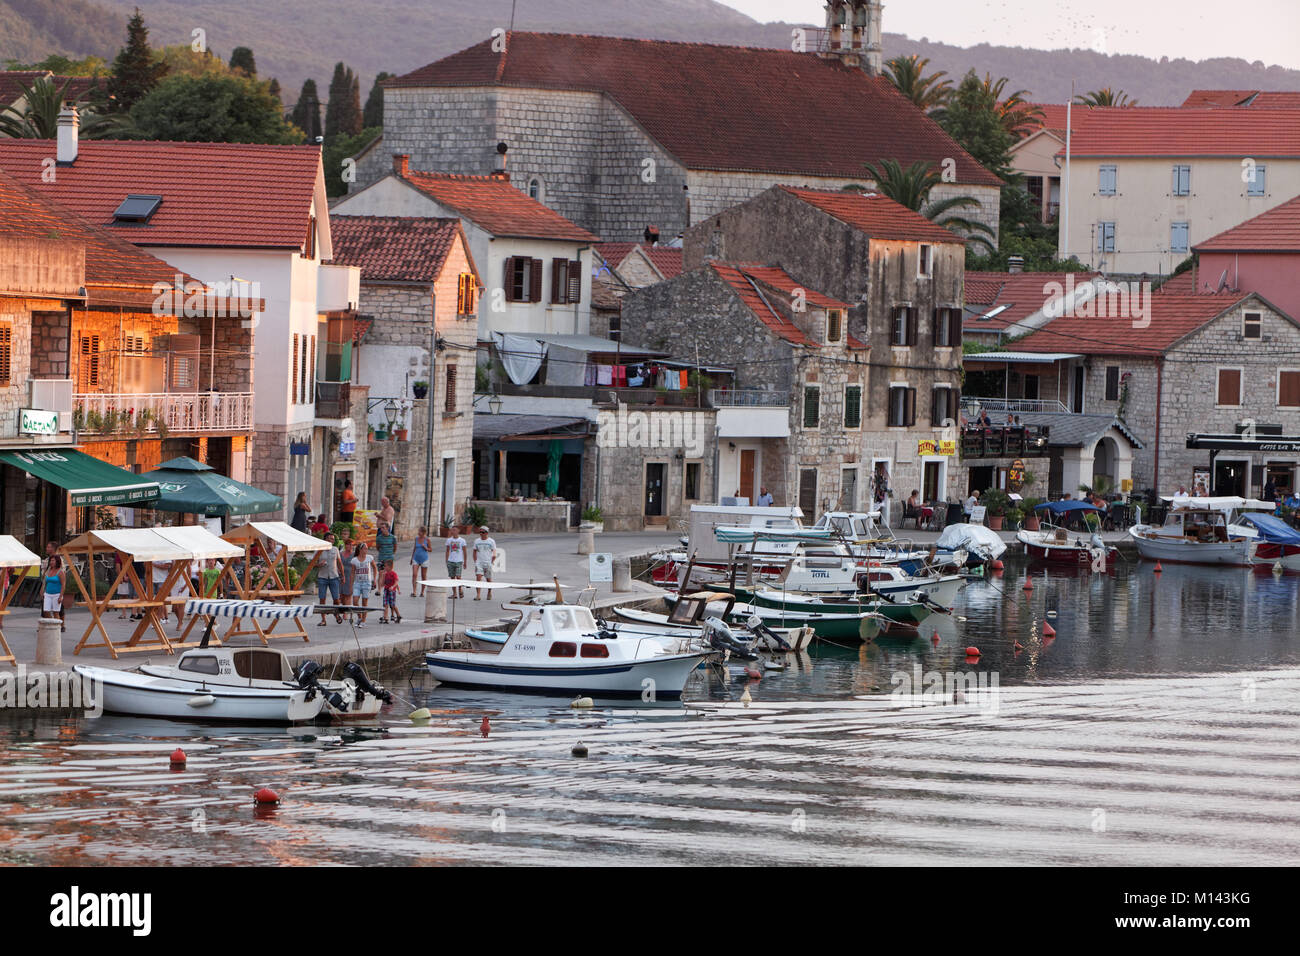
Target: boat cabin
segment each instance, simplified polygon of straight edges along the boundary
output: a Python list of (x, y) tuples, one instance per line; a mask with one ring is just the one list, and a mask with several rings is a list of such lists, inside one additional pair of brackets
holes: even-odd
[(1201, 543), (1224, 542), (1241, 535), (1230, 535), (1228, 525), (1227, 515), (1222, 511), (1210, 508), (1177, 508), (1170, 511), (1158, 533), (1163, 537), (1181, 537)]
[(845, 538), (851, 540), (871, 539), (880, 536), (878, 521), (881, 516), (880, 512), (861, 513), (857, 512), (826, 512), (821, 516), (813, 527), (817, 529), (830, 528)]
[(609, 640), (599, 636), (599, 629), (590, 610), (580, 605), (549, 605), (528, 609), (514, 630), (506, 647), (506, 651), (536, 656), (545, 646), (546, 656), (558, 658), (572, 657), (605, 658), (609, 656)]
[(282, 652), (269, 648), (244, 648), (210, 647), (187, 650), (181, 655), (176, 664), (176, 670), (192, 676), (219, 678), (218, 682), (229, 683), (238, 680), (294, 681), (293, 673), (287, 659)]

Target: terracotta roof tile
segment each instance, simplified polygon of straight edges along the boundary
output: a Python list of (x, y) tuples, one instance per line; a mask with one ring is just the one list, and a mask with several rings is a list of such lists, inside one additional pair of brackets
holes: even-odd
[(53, 74), (48, 71), (0, 71), (0, 110), (10, 106), (22, 95), (25, 88), (30, 88), (35, 81), (43, 77), (48, 77), (59, 90), (67, 83), (66, 95), (74, 100), (81, 100), (92, 90), (104, 82), (104, 78), (86, 77), (75, 77)]
[[(766, 297), (774, 290), (786, 301), (801, 292), (808, 304), (820, 309), (835, 308), (849, 311), (850, 305), (805, 287), (779, 268), (760, 264), (735, 264), (712, 261), (708, 265), (734, 289), (741, 299), (760, 321), (781, 338), (793, 344), (816, 347), (821, 344), (811, 338), (787, 318), (781, 310), (773, 307)], [(850, 348), (867, 348), (864, 343), (848, 336)]]
[(657, 245), (653, 246), (634, 242), (603, 242), (596, 245), (596, 250), (607, 263), (617, 269), (632, 251), (639, 248), (665, 279), (670, 279), (680, 274), (682, 270), (682, 249)]
[(362, 280), (385, 281), (436, 282), (456, 240), (462, 233), (459, 219), (331, 215), (333, 262), (360, 267)]
[(1064, 273), (1060, 272), (1022, 272), (1016, 273), (966, 271), (965, 276), (965, 300), (968, 310), (973, 308), (985, 312), (1004, 306), (997, 315), (988, 318), (966, 315), (963, 324), (965, 330), (973, 332), (999, 332), (1035, 314), (1056, 296), (1056, 287), (1067, 287), (1068, 277), (1072, 275), (1077, 286), (1101, 275), (1097, 272)]
[(1071, 151), (1074, 157), (1151, 156), (1300, 157), (1300, 110), (1142, 107), (1127, 108), (1080, 110), (1075, 115)]
[(1194, 247), (1197, 252), (1233, 251), (1270, 252), (1289, 252), (1300, 251), (1300, 196), (1297, 196), (1259, 215), (1199, 243)]
[[(299, 248), (306, 242), (310, 208), (320, 166), (320, 147), (247, 144), (80, 140), (75, 164), (58, 167), (55, 183), (42, 182), (43, 161), (56, 155), (54, 141), (0, 139), (0, 167), (49, 198), (56, 199), (83, 217), (139, 245)], [(127, 194), (161, 195), (164, 200), (147, 225), (114, 225), (112, 215)]]
[(1181, 105), (1183, 108), (1214, 107), (1272, 108), (1300, 108), (1300, 92), (1296, 91), (1222, 90), (1193, 90)]
[(1133, 327), (1133, 319), (1063, 316), (1018, 340), (1011, 347), (1018, 351), (1045, 352), (1072, 352), (1106, 355), (1159, 355), (1180, 339), (1211, 321), (1250, 296), (1226, 292), (1218, 294), (1153, 294), (1150, 299), (1149, 324), (1142, 328)]
[(833, 60), (786, 50), (575, 35), (513, 32), (506, 37), (506, 53), (493, 52), (491, 39), (387, 82), (392, 87), (494, 86), (603, 92), (629, 113), (653, 138), (688, 168), (749, 171), (843, 178), (863, 178), (863, 163), (895, 158), (905, 166), (922, 159), (938, 167), (949, 156), (957, 161), (957, 182), (996, 186), (1002, 185), (886, 80)]
[(849, 191), (835, 191), (785, 186), (779, 188), (872, 237), (881, 239), (963, 244), (961, 237), (902, 205), (878, 193), (861, 193)]
[(551, 239), (595, 243), (598, 238), (527, 195), (503, 178), (491, 175), (481, 176), (440, 173), (410, 170), (403, 179), (440, 204), (454, 210), (496, 236)]

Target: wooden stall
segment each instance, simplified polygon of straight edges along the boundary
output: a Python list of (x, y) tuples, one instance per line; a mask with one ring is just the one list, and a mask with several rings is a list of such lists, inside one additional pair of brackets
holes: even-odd
[[(5, 639), (3, 628), (3, 618), (9, 614), (9, 606), (24, 581), (34, 567), (38, 569), (41, 563), (40, 557), (26, 548), (15, 536), (7, 535), (0, 535), (0, 569), (3, 569), (3, 583), (0, 587), (0, 663), (16, 664), (15, 658)], [(20, 569), (22, 573), (14, 573)]]
[[(277, 601), (290, 604), (304, 593), (301, 582), (319, 559), (319, 554), (332, 546), (326, 541), (298, 531), (286, 523), (278, 521), (253, 521), (230, 530), (222, 536), (224, 540), (244, 548), (244, 573), (239, 585), (241, 599)], [(266, 629), (259, 618), (237, 618), (226, 633), (226, 638), (242, 634), (256, 634), (265, 645), (272, 638), (287, 638), (300, 637), (306, 642), (310, 640), (301, 618), (289, 618), (284, 621), (275, 621)], [(295, 576), (292, 566), (294, 555), (311, 554), (313, 559)], [(260, 557), (263, 563), (260, 571), (254, 572), (254, 560)], [(276, 630), (283, 623), (288, 629)]]

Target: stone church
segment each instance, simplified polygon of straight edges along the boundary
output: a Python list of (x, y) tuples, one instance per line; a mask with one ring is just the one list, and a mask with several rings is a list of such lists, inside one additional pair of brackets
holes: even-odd
[(837, 190), (848, 184), (872, 185), (863, 164), (894, 158), (905, 166), (922, 159), (950, 177), (933, 191), (932, 199), (968, 194), (981, 204), (975, 216), (997, 230), (1000, 180), (982, 167), (881, 75), (879, 0), (829, 0), (825, 30), (794, 30), (789, 50), (559, 34), (507, 32), (385, 83), (384, 137), (358, 157), (356, 190), (387, 173), (392, 154), (410, 155), (412, 167), (450, 173), (487, 174), (497, 167), (499, 142), (508, 145), (513, 184), (606, 241), (639, 241), (651, 227), (668, 242), (699, 222), (778, 183)]

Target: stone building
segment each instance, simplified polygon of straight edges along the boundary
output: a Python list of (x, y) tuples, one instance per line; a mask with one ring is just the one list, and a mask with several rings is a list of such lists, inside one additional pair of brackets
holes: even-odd
[[(398, 403), (407, 439), (369, 442), (364, 475), (349, 470), (343, 462), (335, 470), (354, 478), (354, 490), (368, 507), (378, 507), (380, 495), (387, 495), (398, 512), (395, 532), (409, 539), (421, 525), (437, 526), (448, 516), (461, 516), (472, 489), (473, 398), (477, 349), (477, 313), (481, 284), (460, 219), (333, 215), (334, 261), (361, 269), (359, 309), (365, 328), (358, 336), (355, 361), (357, 383), (367, 389), (368, 409), (361, 414), (369, 426), (387, 429), (389, 402)], [(428, 427), (432, 411), (432, 439)]]
[(731, 262), (762, 262), (782, 269), (802, 286), (847, 303), (846, 331), (869, 347), (870, 381), (864, 398), (857, 452), (863, 464), (861, 502), (873, 502), (879, 488), (890, 487), (899, 502), (916, 488), (928, 502), (948, 496), (951, 456), (933, 452), (932, 443), (955, 440), (961, 382), (964, 245), (958, 236), (879, 194), (776, 186), (689, 229), (683, 241), (684, 268), (695, 269), (713, 259)]
[(828, 3), (828, 30), (797, 36), (794, 49), (786, 50), (589, 36), (513, 32), (491, 39), (385, 83), (383, 141), (357, 158), (359, 188), (386, 174), (385, 154), (408, 154), (416, 167), (474, 174), (490, 168), (498, 143), (509, 144), (513, 184), (575, 223), (609, 241), (636, 241), (652, 226), (668, 241), (698, 222), (779, 183), (793, 182), (828, 189), (871, 184), (862, 164), (895, 158), (905, 166), (920, 160), (953, 173), (931, 196), (970, 195), (980, 202), (974, 215), (997, 232), (1000, 182), (873, 69), (879, 62), (879, 3), (858, 1)]
[[(1290, 357), (1300, 352), (1300, 324), (1257, 293), (1188, 294), (1161, 291), (1151, 295), (1142, 314), (1063, 315), (1010, 345), (1020, 353), (1047, 353), (1060, 372), (1044, 376), (1046, 382), (1063, 384), (1043, 393), (1076, 413), (1116, 417), (1141, 445), (1131, 459), (1132, 490), (1153, 488), (1164, 495), (1201, 485), (1216, 494), (1258, 496), (1267, 480), (1284, 489), (1297, 488), (1300, 451), (1270, 450), (1267, 435), (1300, 436), (1300, 369)], [(1101, 441), (1089, 473), (1116, 477), (1115, 455), (1125, 451)], [(1188, 446), (1191, 434), (1235, 436), (1218, 448), (1208, 445)], [(1261, 435), (1258, 445), (1243, 444), (1235, 435)], [(997, 353), (984, 353), (978, 358), (996, 362)]]
[(715, 482), (706, 500), (740, 496), (754, 503), (765, 486), (778, 504), (798, 504), (810, 516), (833, 506), (852, 510), (865, 501), (863, 490), (869, 477), (862, 454), (862, 433), (868, 384), (869, 347), (850, 332), (847, 321), (850, 304), (807, 287), (777, 266), (741, 264), (714, 260), (662, 282), (629, 292), (623, 300), (623, 339), (652, 349), (674, 348), (685, 354), (699, 353), (703, 362), (732, 365), (737, 371), (734, 387), (711, 390), (710, 399), (716, 410)]

